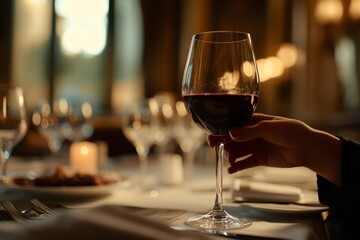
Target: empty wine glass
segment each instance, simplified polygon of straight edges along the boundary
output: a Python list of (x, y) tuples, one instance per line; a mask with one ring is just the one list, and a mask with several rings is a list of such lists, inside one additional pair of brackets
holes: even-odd
[(154, 96), (153, 98), (157, 104), (158, 111), (156, 117), (158, 122), (158, 126), (157, 131), (155, 135), (155, 142), (159, 156), (165, 155), (166, 152), (171, 152), (171, 141), (173, 138), (173, 128), (175, 124), (175, 100), (174, 96), (170, 93), (162, 93)]
[(67, 121), (65, 125), (65, 131), (64, 129), (65, 137), (70, 141), (75, 142), (83, 140), (88, 138), (92, 135), (94, 130), (92, 125), (89, 121), (93, 113), (91, 104), (87, 102), (82, 103), (78, 104), (73, 103), (69, 103), (69, 112)]
[(182, 89), (182, 95), (188, 111), (191, 115), (194, 122), (198, 124), (206, 133), (212, 135), (213, 139), (218, 140), (215, 147), (216, 153), (216, 191), (215, 202), (212, 210), (207, 214), (193, 217), (187, 220), (186, 224), (197, 228), (218, 231), (229, 229), (233, 229), (242, 228), (250, 225), (251, 221), (245, 218), (232, 216), (224, 210), (222, 194), (222, 187), (224, 152), (224, 143), (230, 140), (229, 133), (229, 128), (242, 126), (250, 119), (257, 105), (259, 90), (259, 79), (256, 62), (253, 50), (250, 34), (242, 32), (232, 31), (214, 31), (195, 34), (192, 39), (183, 76)]
[(24, 94), (22, 88), (18, 87), (0, 86), (0, 152), (1, 182), (6, 183), (9, 181), (6, 176), (6, 169), (7, 161), (11, 154), (13, 148), (25, 135), (28, 127), (27, 120), (25, 103)]
[(194, 160), (196, 152), (202, 145), (204, 143), (206, 135), (204, 131), (192, 121), (190, 116), (187, 111), (183, 101), (177, 101), (175, 105), (176, 119), (176, 123), (173, 128), (173, 134), (175, 139), (179, 145), (184, 154), (184, 169), (185, 179), (190, 180), (192, 176), (193, 172)]
[(158, 123), (155, 117), (159, 111), (157, 103), (154, 99), (143, 99), (142, 101), (134, 102), (130, 103), (126, 108), (125, 113), (124, 112), (126, 122), (123, 128), (124, 134), (135, 147), (137, 153), (140, 161), (140, 169), (139, 182), (137, 186), (138, 190), (147, 190), (148, 188), (147, 182), (148, 162), (148, 157), (150, 149), (155, 142), (155, 135), (158, 130), (157, 129)]
[(67, 102), (65, 99), (61, 99), (52, 103), (46, 102), (42, 104), (39, 110), (34, 112), (32, 116), (32, 121), (39, 131), (46, 139), (48, 143), (49, 148), (52, 154), (57, 154), (61, 148), (65, 137), (64, 131), (66, 122), (68, 117), (68, 113), (69, 107)]

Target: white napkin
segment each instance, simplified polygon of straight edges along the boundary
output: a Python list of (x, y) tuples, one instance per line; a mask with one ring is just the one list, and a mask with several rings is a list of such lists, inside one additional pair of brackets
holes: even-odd
[(246, 200), (256, 201), (263, 202), (284, 202), (289, 203), (298, 201), (301, 197), (302, 193), (301, 189), (298, 187), (287, 185), (278, 184), (261, 182), (249, 181), (238, 179), (234, 179), (232, 193), (233, 200), (237, 201)]
[(11, 227), (1, 225), (0, 230), (0, 239), (15, 240), (21, 239), (34, 240), (46, 240), (50, 239), (54, 240), (75, 239), (94, 240), (103, 239), (129, 239), (138, 240), (149, 239), (166, 240), (170, 239), (179, 240), (185, 240), (189, 239), (200, 240), (208, 240), (212, 238), (193, 231), (177, 231), (172, 229), (165, 224), (152, 219), (146, 218), (130, 213), (119, 206), (108, 205), (88, 209), (76, 210), (66, 210), (55, 214), (42, 221), (25, 225), (23, 224), (18, 224)]

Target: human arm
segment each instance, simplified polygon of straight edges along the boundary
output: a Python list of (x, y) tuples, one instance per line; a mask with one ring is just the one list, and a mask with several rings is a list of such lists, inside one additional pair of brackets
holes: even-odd
[[(341, 186), (341, 156), (342, 152), (340, 139), (326, 132), (317, 130), (298, 120), (287, 118), (256, 113), (255, 112), (248, 125), (243, 127), (230, 129), (230, 135), (233, 140), (225, 144), (225, 151), (230, 164), (228, 172), (233, 173), (248, 168), (258, 166), (264, 166), (288, 168), (291, 167), (304, 166), (312, 170), (327, 179), (334, 184), (339, 187)], [(251, 154), (248, 158), (237, 161), (238, 158)], [(208, 140), (211, 146), (213, 141), (210, 136)]]

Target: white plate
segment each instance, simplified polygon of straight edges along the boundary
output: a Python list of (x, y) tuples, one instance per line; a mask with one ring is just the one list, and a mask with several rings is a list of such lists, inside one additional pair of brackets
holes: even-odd
[(7, 189), (21, 192), (29, 195), (39, 195), (51, 197), (72, 197), (70, 198), (79, 197), (93, 197), (109, 195), (118, 188), (122, 185), (118, 182), (106, 185), (90, 186), (68, 186), (54, 187), (32, 186), (25, 186), (13, 184), (6, 185)]
[(288, 204), (284, 204), (262, 203), (243, 203), (242, 206), (247, 206), (259, 211), (271, 212), (273, 213), (294, 214), (310, 214), (323, 212), (328, 210), (328, 207), (324, 205), (318, 204), (320, 205), (310, 205)]

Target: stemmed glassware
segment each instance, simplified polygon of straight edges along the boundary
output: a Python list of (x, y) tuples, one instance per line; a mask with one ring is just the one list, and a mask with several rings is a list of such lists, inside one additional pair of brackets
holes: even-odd
[(6, 167), (7, 161), (11, 154), (13, 148), (25, 135), (28, 128), (24, 95), (22, 88), (16, 87), (0, 86), (0, 152), (1, 182), (4, 183), (8, 182), (6, 175)]
[(139, 182), (136, 187), (138, 190), (143, 191), (148, 190), (147, 174), (148, 170), (148, 156), (151, 148), (155, 142), (155, 135), (157, 131), (158, 125), (156, 117), (155, 117), (158, 113), (159, 109), (155, 99), (144, 99), (137, 102), (133, 102), (129, 104), (126, 108), (124, 115), (126, 121), (123, 130), (124, 134), (135, 147), (137, 153), (140, 161), (140, 169)]
[(229, 128), (242, 126), (250, 119), (257, 105), (259, 90), (259, 79), (256, 62), (253, 50), (250, 34), (242, 32), (232, 31), (214, 31), (195, 34), (192, 38), (191, 44), (189, 50), (182, 83), (182, 95), (188, 111), (191, 115), (194, 122), (198, 124), (207, 134), (211, 135), (217, 142), (215, 147), (216, 153), (216, 191), (215, 202), (212, 210), (206, 214), (192, 217), (186, 221), (187, 225), (202, 229), (217, 231), (242, 228), (250, 225), (251, 221), (243, 217), (235, 217), (226, 212), (223, 205), (222, 187), (224, 152), (224, 145), (230, 138), (228, 134)]
[(175, 105), (175, 113), (176, 123), (173, 127), (173, 132), (174, 138), (179, 145), (184, 154), (184, 171), (185, 179), (190, 180), (193, 174), (194, 160), (196, 152), (201, 146), (205, 141), (205, 132), (191, 120), (191, 118), (186, 109), (185, 105), (183, 101), (177, 101)]
[(173, 137), (174, 118), (175, 116), (174, 109), (175, 101), (174, 97), (169, 93), (162, 93), (154, 96), (153, 98), (157, 104), (158, 111), (156, 117), (158, 122), (158, 126), (157, 131), (155, 135), (155, 145), (157, 146), (157, 150), (160, 157), (167, 153), (172, 151), (168, 148), (171, 148), (170, 144)]
[(89, 121), (93, 113), (91, 104), (87, 102), (82, 102), (79, 104), (72, 103), (68, 101), (69, 110), (67, 122), (66, 121), (64, 133), (67, 139), (72, 142), (76, 142), (81, 141), (88, 138), (92, 135), (94, 130), (92, 125)]
[(32, 121), (39, 131), (46, 139), (48, 143), (49, 148), (53, 155), (58, 153), (62, 146), (63, 142), (65, 138), (65, 134), (64, 132), (67, 121), (68, 116), (69, 108), (68, 104), (66, 100), (62, 98), (52, 103), (46, 102), (40, 106), (39, 110), (34, 112), (32, 116)]

